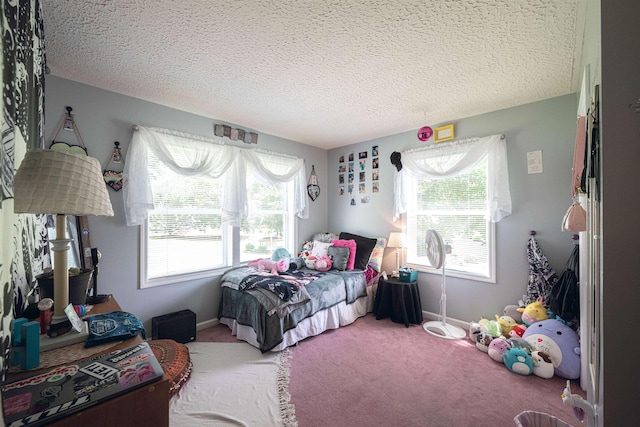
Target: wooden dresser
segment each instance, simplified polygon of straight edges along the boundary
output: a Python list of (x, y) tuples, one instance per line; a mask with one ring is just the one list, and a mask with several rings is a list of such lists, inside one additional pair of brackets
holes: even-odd
[[(163, 378), (145, 386), (123, 394), (51, 423), (50, 426), (99, 427), (126, 426), (144, 426), (169, 427), (169, 381), (165, 375)], [(101, 304), (94, 305), (90, 313), (92, 315), (122, 310), (113, 295), (109, 301)], [(142, 337), (139, 335), (128, 340), (115, 344), (99, 354), (105, 354), (120, 349), (129, 347), (143, 341)], [(6, 382), (10, 382), (40, 373), (47, 372), (50, 368), (16, 374), (7, 374)], [(71, 359), (68, 363), (75, 362)], [(95, 353), (89, 357), (95, 357)]]

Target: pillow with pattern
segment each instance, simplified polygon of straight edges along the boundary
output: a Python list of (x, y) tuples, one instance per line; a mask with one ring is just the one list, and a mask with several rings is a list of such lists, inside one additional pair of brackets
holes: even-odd
[(376, 272), (380, 272), (382, 264), (384, 253), (384, 248), (386, 247), (387, 239), (383, 237), (377, 239), (376, 245), (374, 247), (369, 260), (368, 265), (372, 267)]
[(316, 257), (317, 258), (328, 255), (328, 248), (332, 245), (330, 242), (328, 243), (318, 241), (314, 241), (313, 243), (313, 247), (311, 250), (311, 255)]

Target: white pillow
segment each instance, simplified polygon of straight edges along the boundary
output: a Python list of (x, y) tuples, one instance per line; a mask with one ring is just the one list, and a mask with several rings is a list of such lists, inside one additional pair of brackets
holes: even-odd
[(316, 257), (327, 256), (328, 254), (328, 248), (333, 244), (329, 243), (322, 242), (315, 240), (313, 243), (313, 247), (311, 251), (311, 255)]

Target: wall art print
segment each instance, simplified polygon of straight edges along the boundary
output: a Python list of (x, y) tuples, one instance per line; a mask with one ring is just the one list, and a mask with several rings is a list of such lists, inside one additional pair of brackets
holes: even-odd
[(357, 153), (357, 160), (354, 152), (340, 155), (338, 161), (338, 171), (337, 190), (339, 196), (348, 196), (350, 205), (355, 207), (358, 203), (362, 204), (371, 202), (371, 194), (379, 193), (379, 145), (371, 146), (371, 151), (361, 151)]

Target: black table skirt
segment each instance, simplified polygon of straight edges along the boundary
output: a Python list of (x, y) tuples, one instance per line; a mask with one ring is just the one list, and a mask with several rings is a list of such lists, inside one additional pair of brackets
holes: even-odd
[(402, 282), (396, 279), (390, 278), (386, 280), (380, 277), (378, 284), (373, 311), (378, 320), (390, 317), (393, 322), (400, 323), (404, 323), (407, 327), (411, 324), (421, 324), (423, 320), (420, 298), (419, 289), (416, 281), (412, 282)]

